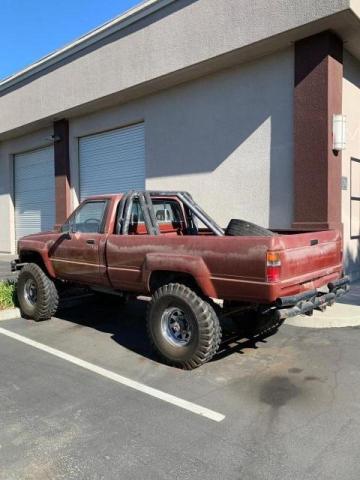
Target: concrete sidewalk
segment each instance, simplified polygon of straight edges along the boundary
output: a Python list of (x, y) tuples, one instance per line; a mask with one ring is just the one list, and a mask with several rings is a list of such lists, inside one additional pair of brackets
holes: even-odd
[(331, 307), (328, 307), (325, 312), (315, 311), (313, 316), (300, 316), (287, 320), (286, 323), (293, 326), (311, 328), (331, 328), (352, 327), (360, 325), (360, 281), (352, 282), (350, 292), (340, 298), (336, 304)]

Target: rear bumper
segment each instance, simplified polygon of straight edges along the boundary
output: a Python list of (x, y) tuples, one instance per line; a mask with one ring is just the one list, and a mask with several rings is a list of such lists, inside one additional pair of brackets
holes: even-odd
[(317, 289), (304, 292), (295, 296), (283, 297), (278, 298), (275, 303), (277, 308), (275, 311), (276, 320), (281, 320), (303, 314), (312, 315), (314, 309), (324, 310), (328, 306), (335, 304), (336, 299), (348, 292), (350, 289), (350, 278), (346, 276), (338, 280), (328, 283), (328, 292), (322, 292)]

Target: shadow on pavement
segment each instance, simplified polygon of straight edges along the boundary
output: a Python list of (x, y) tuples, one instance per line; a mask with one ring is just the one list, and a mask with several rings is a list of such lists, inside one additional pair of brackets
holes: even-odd
[[(109, 296), (109, 299), (100, 299), (95, 296), (87, 299), (80, 305), (74, 306), (70, 308), (61, 308), (56, 316), (61, 319), (77, 324), (95, 329), (99, 331), (111, 334), (111, 338), (116, 342), (123, 347), (147, 358), (162, 363), (152, 349), (147, 335), (145, 318), (146, 318), (147, 301), (138, 299), (132, 300), (125, 305), (122, 305), (118, 298)], [(245, 349), (256, 349), (258, 343), (266, 343), (265, 336), (254, 339), (244, 337), (244, 333), (236, 324), (229, 319), (222, 323), (223, 331), (223, 336), (221, 345), (217, 354), (212, 361), (216, 361), (234, 353), (245, 353)], [(275, 334), (274, 330), (271, 334)]]

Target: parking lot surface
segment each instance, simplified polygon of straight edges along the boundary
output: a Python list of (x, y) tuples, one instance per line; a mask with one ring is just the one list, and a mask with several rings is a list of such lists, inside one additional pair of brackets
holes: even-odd
[[(194, 371), (188, 372), (165, 366), (152, 355), (146, 336), (144, 318), (146, 302), (134, 301), (125, 307), (90, 300), (87, 304), (60, 311), (58, 317), (47, 322), (37, 323), (22, 319), (0, 322), (0, 478), (4, 480), (45, 479), (283, 479), (356, 479), (360, 477), (359, 442), (360, 412), (359, 327), (311, 329), (285, 325), (274, 335), (258, 343), (236, 338), (222, 346), (221, 352), (213, 361)], [(1, 328), (126, 378), (225, 416), (221, 421), (215, 421), (118, 382), (43, 350), (1, 333)]]

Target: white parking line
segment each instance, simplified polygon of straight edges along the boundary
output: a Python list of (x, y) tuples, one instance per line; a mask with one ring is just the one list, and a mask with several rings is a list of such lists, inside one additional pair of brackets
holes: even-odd
[(220, 422), (225, 419), (225, 415), (219, 413), (162, 391), (145, 385), (139, 382), (135, 381), (111, 371), (98, 366), (56, 349), (35, 341), (6, 329), (0, 327), (0, 333), (6, 336), (43, 351), (100, 375), (104, 377), (153, 397), (209, 419), (216, 422)]

